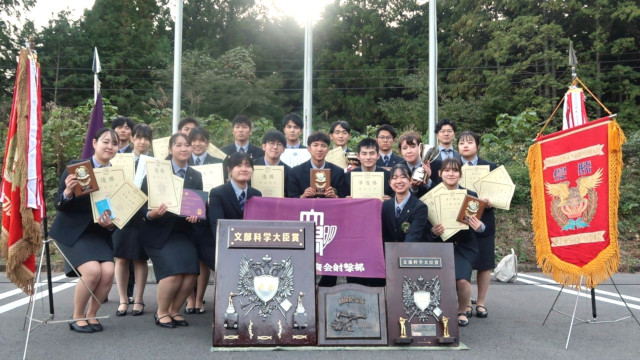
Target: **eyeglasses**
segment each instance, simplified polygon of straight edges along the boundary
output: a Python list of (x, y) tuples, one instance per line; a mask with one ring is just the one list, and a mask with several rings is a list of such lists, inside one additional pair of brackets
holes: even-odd
[(391, 140), (395, 139), (391, 136), (378, 136), (377, 138), (380, 140), (384, 141)]
[(454, 131), (450, 129), (442, 129), (438, 132), (441, 133), (453, 133)]
[(267, 142), (267, 145), (271, 147), (282, 147), (280, 146), (284, 147), (284, 145), (279, 142), (269, 141), (271, 142)]

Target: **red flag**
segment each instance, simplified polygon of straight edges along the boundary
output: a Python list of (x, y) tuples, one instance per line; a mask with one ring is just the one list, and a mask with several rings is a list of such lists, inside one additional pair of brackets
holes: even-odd
[(1, 193), (0, 198), (2, 202), (2, 233), (0, 243), (2, 254), (7, 263), (7, 277), (27, 294), (32, 294), (34, 289), (35, 267), (35, 252), (41, 247), (42, 239), (41, 219), (45, 214), (45, 206), (43, 198), (43, 182), (41, 162), (41, 145), (42, 139), (40, 93), (40, 71), (36, 53), (24, 48), (20, 53), (15, 85), (12, 109), (9, 124), (5, 156), (3, 164)]
[(585, 101), (584, 93), (581, 88), (571, 87), (565, 95), (565, 99), (563, 109), (563, 130), (569, 129), (578, 126), (582, 125), (588, 122), (584, 99)]

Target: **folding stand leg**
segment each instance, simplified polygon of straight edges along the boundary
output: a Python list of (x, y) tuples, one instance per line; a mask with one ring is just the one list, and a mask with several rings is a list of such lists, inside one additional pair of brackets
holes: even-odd
[[(27, 313), (31, 312), (28, 318), (29, 322), (25, 344), (23, 356), (23, 360), (27, 358), (26, 357), (30, 335), (32, 327), (32, 323), (33, 315), (38, 288), (40, 281), (42, 270), (42, 263), (44, 258), (45, 244), (43, 243), (39, 264), (36, 276), (36, 280), (34, 284), (34, 288), (33, 293), (30, 297), (27, 309)], [(27, 321), (26, 313), (25, 316), (25, 325)], [(24, 331), (24, 324), (23, 329)]]
[(559, 290), (558, 294), (555, 299), (548, 312), (542, 324), (544, 326), (551, 312), (554, 311), (554, 307), (558, 299), (562, 293), (565, 286), (566, 285), (562, 285), (561, 289)]
[[(579, 299), (582, 291), (580, 286), (578, 289), (577, 287), (577, 294), (576, 301), (574, 307), (573, 313), (571, 317), (571, 322), (569, 330), (565, 347), (565, 351), (568, 347), (570, 340), (571, 335), (573, 326), (575, 321), (575, 316)], [(583, 276), (581, 276), (579, 285), (582, 285), (582, 282)]]
[(640, 327), (640, 322), (638, 319), (629, 307), (626, 301), (618, 289), (618, 288), (612, 277), (611, 276), (611, 281), (615, 288), (618, 294), (622, 300), (626, 307), (629, 312), (636, 322)]

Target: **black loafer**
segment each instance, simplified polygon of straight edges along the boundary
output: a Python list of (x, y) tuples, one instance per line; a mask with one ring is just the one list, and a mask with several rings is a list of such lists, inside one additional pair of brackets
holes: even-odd
[(182, 315), (178, 314), (177, 314), (170, 317), (172, 318), (172, 319), (175, 324), (175, 325), (180, 326), (189, 326), (188, 322), (184, 319), (180, 320), (174, 318)]
[(89, 323), (89, 325), (93, 330), (95, 332), (101, 332), (103, 331), (103, 327), (101, 323), (93, 324)]
[(70, 330), (73, 331), (81, 333), (94, 333), (94, 329), (90, 326), (92, 325), (87, 325), (81, 326), (76, 323), (76, 321), (70, 321), (69, 324)]
[[(488, 312), (486, 307), (482, 305), (478, 305), (477, 307), (476, 305), (476, 316), (479, 318), (487, 318), (488, 316)], [(484, 309), (484, 311), (479, 311), (479, 307), (480, 308)]]
[(175, 322), (173, 320), (170, 322), (165, 323), (161, 322), (160, 323), (160, 319), (168, 317), (170, 318), (170, 316), (169, 315), (165, 315), (160, 317), (157, 316), (157, 312), (155, 315), (154, 313), (155, 324), (161, 327), (166, 328), (175, 328), (176, 326)]
[[(468, 319), (466, 320), (464, 320), (458, 319), (458, 325), (461, 327), (467, 326), (469, 323)], [(463, 316), (467, 317), (465, 313), (460, 313), (459, 312), (458, 317)]]

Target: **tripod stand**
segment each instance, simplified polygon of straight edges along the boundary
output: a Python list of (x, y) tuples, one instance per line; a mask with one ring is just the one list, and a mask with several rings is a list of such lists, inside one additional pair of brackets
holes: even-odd
[[(578, 286), (576, 290), (577, 295), (572, 315), (555, 309), (555, 305), (563, 291), (566, 285), (562, 286), (557, 295), (542, 324), (544, 326), (552, 311), (571, 318), (571, 322), (565, 346), (565, 349), (568, 349), (569, 344), (573, 328), (573, 326), (576, 322), (586, 324), (594, 324), (613, 323), (628, 319), (628, 318), (632, 317), (640, 327), (640, 322), (633, 312), (631, 310), (624, 297), (620, 292), (612, 276), (610, 279), (618, 295), (625, 305), (630, 314), (631, 315), (622, 318), (611, 320), (597, 320), (597, 314), (596, 303), (595, 288), (590, 289), (592, 312), (592, 320), (584, 320), (576, 317), (577, 306), (582, 293), (582, 286)], [(584, 276), (581, 276), (580, 283), (581, 285)]]

